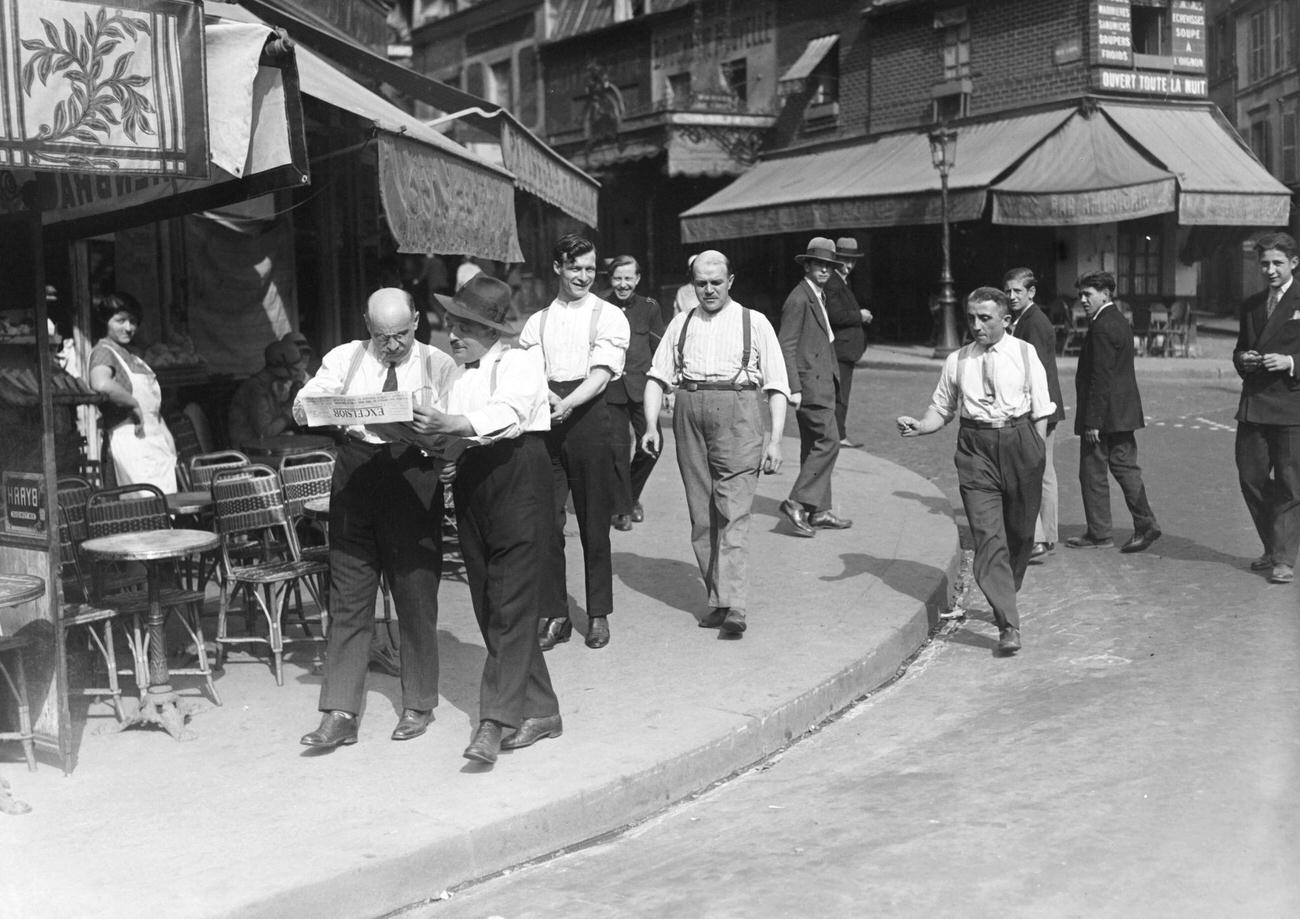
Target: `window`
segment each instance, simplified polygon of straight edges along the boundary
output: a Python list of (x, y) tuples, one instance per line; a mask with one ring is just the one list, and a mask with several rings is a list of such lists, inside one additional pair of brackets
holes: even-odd
[(1161, 237), (1157, 221), (1134, 221), (1120, 224), (1118, 231), (1117, 297), (1159, 295), (1161, 288)]
[(520, 48), (518, 52), (518, 72), (519, 92), (517, 116), (527, 126), (536, 127), (540, 116), (539, 96), (540, 84), (538, 69), (538, 56), (535, 46), (529, 45)]
[(1281, 177), (1284, 182), (1294, 184), (1300, 182), (1300, 162), (1297, 149), (1300, 144), (1300, 115), (1297, 111), (1297, 103), (1293, 102), (1290, 108), (1282, 113), (1281, 120)]
[(1271, 146), (1271, 124), (1267, 121), (1260, 121), (1252, 124), (1250, 128), (1250, 145), (1266, 170), (1273, 172), (1273, 164)]
[(722, 68), (723, 77), (727, 86), (736, 96), (741, 110), (747, 108), (747, 87), (748, 83), (746, 59), (742, 58), (723, 63)]
[(968, 21), (962, 22), (943, 28), (942, 53), (944, 80), (952, 80), (970, 75), (970, 29)]
[(1169, 12), (1167, 8), (1133, 5), (1131, 12), (1132, 45), (1134, 53), (1163, 56), (1172, 55)]
[(512, 60), (508, 58), (491, 65), (489, 69), (489, 91), (487, 96), (488, 100), (512, 112), (514, 111), (513, 72)]
[(1232, 38), (1229, 28), (1229, 20), (1225, 15), (1216, 21), (1209, 33), (1209, 58), (1210, 76), (1217, 78), (1227, 78), (1231, 74), (1232, 51)]
[(689, 71), (669, 75), (667, 79), (667, 90), (665, 102), (670, 107), (674, 105), (684, 107), (688, 105), (691, 95), (691, 79)]
[(968, 113), (968, 107), (969, 95), (963, 91), (935, 97), (933, 101), (933, 121), (942, 122), (965, 117)]
[(1249, 18), (1247, 47), (1248, 59), (1247, 75), (1249, 84), (1260, 81), (1295, 63), (1297, 56), (1296, 42), (1292, 34), (1293, 24), (1292, 0), (1278, 0), (1253, 14)]

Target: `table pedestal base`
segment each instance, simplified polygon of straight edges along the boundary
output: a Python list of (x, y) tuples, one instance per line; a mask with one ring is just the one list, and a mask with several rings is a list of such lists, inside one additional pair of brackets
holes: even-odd
[(119, 730), (140, 726), (157, 726), (162, 728), (176, 741), (188, 741), (196, 739), (197, 735), (186, 726), (187, 718), (203, 707), (183, 700), (166, 683), (151, 687), (141, 700), (138, 711), (121, 724)]

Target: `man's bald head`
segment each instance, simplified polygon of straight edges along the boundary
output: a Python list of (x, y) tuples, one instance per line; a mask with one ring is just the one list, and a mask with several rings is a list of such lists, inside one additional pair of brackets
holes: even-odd
[(733, 279), (728, 258), (717, 250), (706, 250), (697, 256), (692, 265), (692, 283), (701, 306), (709, 313), (717, 313), (731, 302), (730, 289)]
[(376, 290), (368, 299), (365, 317), (366, 325), (376, 349), (389, 361), (401, 362), (410, 351), (414, 343), (414, 333), (418, 318), (411, 295), (402, 289), (389, 287)]

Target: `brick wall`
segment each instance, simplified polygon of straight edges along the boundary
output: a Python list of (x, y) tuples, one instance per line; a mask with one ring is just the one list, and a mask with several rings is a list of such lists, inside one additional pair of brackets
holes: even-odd
[(786, 98), (778, 113), (778, 122), (770, 134), (768, 147), (779, 148), (795, 143), (828, 140), (864, 134), (867, 122), (869, 71), (868, 63), (867, 20), (860, 14), (863, 4), (857, 0), (802, 0), (798, 3), (778, 2), (777, 37), (777, 78), (797, 61), (811, 39), (830, 34), (839, 34), (839, 41), (833, 53), (838, 56), (840, 73), (839, 96), (840, 113), (837, 125), (812, 133), (803, 132), (803, 117), (810, 93), (806, 91)]

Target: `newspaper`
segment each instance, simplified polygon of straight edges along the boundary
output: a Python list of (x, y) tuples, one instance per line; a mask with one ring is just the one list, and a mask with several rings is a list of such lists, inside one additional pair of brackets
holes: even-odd
[(408, 422), (413, 419), (412, 404), (412, 393), (399, 391), (359, 395), (332, 395), (304, 396), (300, 399), (307, 416), (307, 425), (311, 427), (365, 425), (394, 422)]

